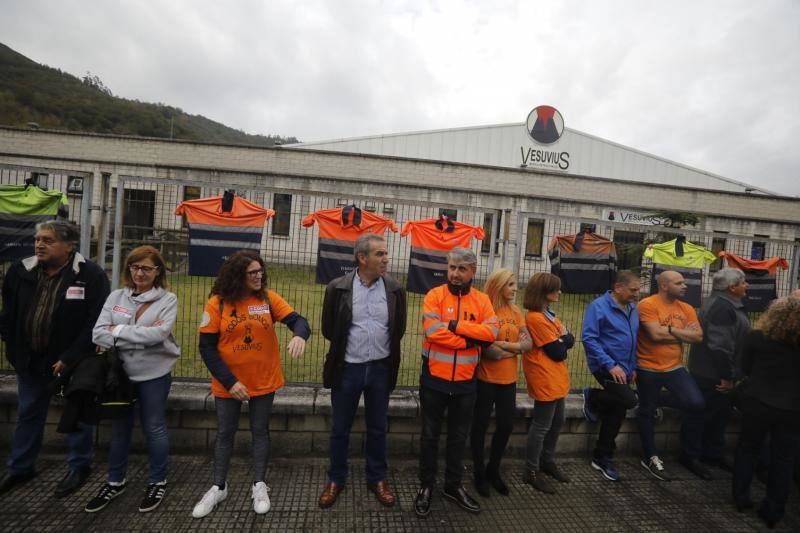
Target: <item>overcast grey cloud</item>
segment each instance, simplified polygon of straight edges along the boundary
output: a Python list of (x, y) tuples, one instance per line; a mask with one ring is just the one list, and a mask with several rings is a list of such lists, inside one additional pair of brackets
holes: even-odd
[(80, 76), (90, 70), (119, 96), (166, 103), (252, 133), (292, 135), (307, 141), (375, 134), (523, 121), (531, 107), (545, 103), (557, 106), (569, 127), (708, 171), (787, 194), (800, 195), (800, 37), (800, 2), (795, 0), (642, 2), (638, 1), (475, 2), (455, 1), (238, 1), (73, 1), (5, 0), (0, 21), (0, 41), (32, 59)]

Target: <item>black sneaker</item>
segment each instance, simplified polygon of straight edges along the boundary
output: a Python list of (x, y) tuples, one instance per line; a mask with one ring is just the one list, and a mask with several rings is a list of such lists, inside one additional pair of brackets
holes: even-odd
[(662, 460), (657, 456), (653, 456), (648, 460), (642, 460), (640, 463), (643, 468), (656, 478), (663, 481), (670, 481), (670, 478), (667, 474)]
[(153, 510), (160, 505), (165, 495), (166, 489), (166, 483), (161, 484), (149, 484), (145, 491), (145, 495), (139, 506), (139, 512), (148, 512)]
[(98, 512), (103, 509), (115, 498), (124, 492), (126, 488), (126, 484), (124, 482), (120, 485), (111, 485), (106, 482), (99, 492), (85, 507), (85, 512), (92, 513)]

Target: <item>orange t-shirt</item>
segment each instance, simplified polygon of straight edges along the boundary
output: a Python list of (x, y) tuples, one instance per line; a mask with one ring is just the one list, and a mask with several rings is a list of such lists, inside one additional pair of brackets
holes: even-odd
[[(517, 382), (517, 357), (511, 357), (498, 360), (491, 359), (481, 356), (477, 368), (477, 378), (485, 382), (497, 384), (508, 384)], [(519, 328), (525, 326), (523, 317), (517, 305), (511, 306), (507, 305), (496, 313), (499, 323), (499, 332), (496, 340), (515, 343), (519, 341)]]
[[(671, 304), (665, 304), (657, 293), (640, 301), (637, 307), (641, 324), (648, 322), (656, 322), (662, 326), (670, 325), (677, 328), (685, 328), (692, 324), (698, 324), (697, 316), (692, 306), (684, 302), (677, 300)], [(644, 369), (658, 371), (668, 371), (683, 364), (682, 353), (682, 344), (676, 343), (666, 343), (653, 341), (640, 324), (637, 341), (637, 352), (638, 366)]]
[[(281, 320), (293, 312), (293, 308), (280, 296), (275, 292), (268, 290), (269, 303), (259, 298), (252, 296), (240, 301), (232, 302), (225, 301), (221, 317), (218, 295), (211, 296), (205, 307), (203, 323), (200, 328), (200, 333), (219, 333), (219, 341), (217, 345), (220, 356), (237, 379), (247, 387), (250, 396), (259, 396), (271, 393), (284, 385), (284, 378), (282, 374), (279, 347), (273, 323)], [(215, 397), (230, 398), (230, 394), (223, 384), (212, 377), (212, 392)]]
[(557, 317), (552, 320), (540, 311), (528, 311), (526, 318), (526, 326), (532, 340), (532, 350), (523, 355), (523, 368), (527, 384), (528, 394), (536, 400), (545, 401), (553, 401), (566, 397), (569, 392), (570, 382), (566, 360), (557, 362), (548, 357), (542, 347), (561, 338), (561, 322)]

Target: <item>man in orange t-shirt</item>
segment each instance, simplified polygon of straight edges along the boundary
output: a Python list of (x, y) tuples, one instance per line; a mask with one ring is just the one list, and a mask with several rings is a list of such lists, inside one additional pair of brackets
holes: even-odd
[[(638, 421), (644, 457), (640, 464), (656, 478), (665, 481), (670, 480), (656, 449), (654, 430), (657, 408), (661, 405), (689, 411), (703, 410), (705, 406), (703, 395), (683, 363), (682, 353), (683, 343), (695, 344), (702, 341), (703, 333), (693, 308), (679, 299), (686, 291), (686, 282), (680, 273), (673, 271), (663, 271), (656, 279), (659, 288), (658, 293), (641, 301), (638, 307), (640, 318), (640, 327), (637, 340), (637, 379), (639, 400)], [(662, 393), (662, 388), (666, 388), (669, 393)]]

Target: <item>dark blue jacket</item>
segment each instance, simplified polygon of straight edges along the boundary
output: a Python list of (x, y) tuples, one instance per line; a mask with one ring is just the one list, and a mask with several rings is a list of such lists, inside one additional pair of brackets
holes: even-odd
[(589, 368), (593, 373), (602, 370), (608, 371), (616, 365), (622, 366), (629, 379), (637, 365), (636, 352), (636, 341), (639, 324), (639, 312), (633, 304), (628, 305), (630, 312), (628, 316), (611, 297), (611, 290), (607, 292), (590, 303), (585, 314), (582, 329), (582, 340)]

